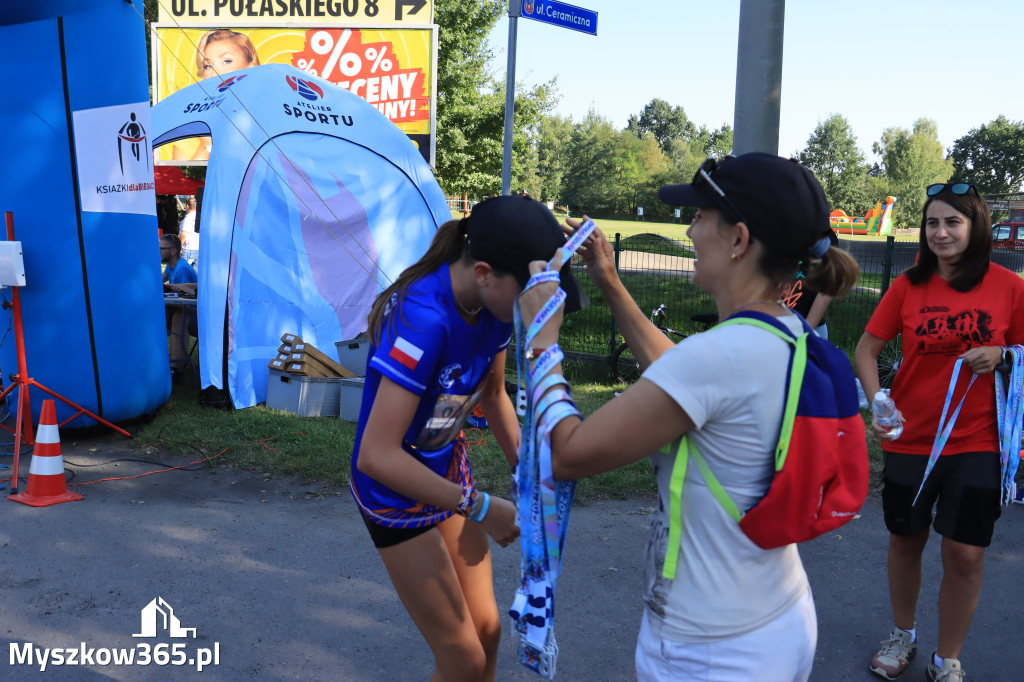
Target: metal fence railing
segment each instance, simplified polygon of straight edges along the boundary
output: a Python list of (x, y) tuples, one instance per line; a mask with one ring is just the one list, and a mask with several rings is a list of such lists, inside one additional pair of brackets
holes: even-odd
[[(692, 315), (715, 312), (714, 300), (693, 283), (693, 255), (689, 243), (651, 234), (644, 234), (625, 238), (614, 235), (616, 265), (622, 280), (639, 307), (647, 313), (663, 304), (667, 307), (666, 325), (687, 333), (695, 333), (705, 329), (705, 325), (691, 319)], [(826, 314), (830, 340), (852, 356), (856, 345), (870, 317), (892, 280), (914, 263), (918, 247), (917, 242), (896, 242), (891, 236), (885, 241), (857, 241), (841, 239), (839, 244), (854, 257), (861, 269), (861, 280), (847, 296), (833, 301)], [(577, 255), (572, 263), (579, 282), (591, 300), (591, 306), (566, 317), (559, 343), (569, 355), (596, 361), (607, 360), (622, 340), (607, 305), (586, 274), (582, 261)], [(1018, 273), (1024, 272), (1024, 252), (995, 251), (992, 260)]]

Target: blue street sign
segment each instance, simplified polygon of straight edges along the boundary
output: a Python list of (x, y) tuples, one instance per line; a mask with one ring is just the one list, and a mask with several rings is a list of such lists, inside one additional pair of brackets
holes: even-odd
[(522, 0), (521, 7), (521, 17), (527, 18), (578, 31), (593, 35), (597, 35), (597, 12), (561, 2), (557, 2), (549, 0)]

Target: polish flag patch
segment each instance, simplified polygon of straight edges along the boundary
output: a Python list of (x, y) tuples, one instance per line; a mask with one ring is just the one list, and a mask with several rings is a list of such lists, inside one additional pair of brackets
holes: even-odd
[(410, 370), (415, 370), (423, 354), (423, 350), (402, 337), (398, 337), (389, 353), (389, 357), (395, 360)]

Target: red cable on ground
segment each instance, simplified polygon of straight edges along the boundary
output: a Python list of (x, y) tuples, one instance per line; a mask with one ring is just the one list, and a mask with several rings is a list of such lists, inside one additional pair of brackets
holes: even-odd
[(184, 469), (195, 464), (206, 462), (216, 458), (225, 453), (230, 448), (226, 448), (215, 455), (204, 459), (198, 460), (182, 466), (173, 467), (144, 473), (133, 476), (105, 478), (87, 482), (73, 483), (68, 483), (67, 486), (83, 486), (101, 482), (121, 480), (130, 480), (154, 474), (167, 472), (175, 470)]
[[(76, 486), (89, 485), (101, 482), (121, 480), (130, 480), (140, 478), (145, 476), (177, 470), (184, 469), (196, 464), (207, 462), (221, 456), (231, 448), (227, 447), (213, 456), (192, 462), (188, 464), (144, 473), (133, 476), (102, 478), (92, 481), (76, 483), (68, 483), (67, 486)], [(274, 440), (278, 436), (273, 436), (241, 445), (244, 446), (249, 445), (261, 445), (266, 448), (272, 450), (277, 449), (268, 445), (267, 441)], [(302, 435), (306, 435), (305, 432), (298, 432)]]

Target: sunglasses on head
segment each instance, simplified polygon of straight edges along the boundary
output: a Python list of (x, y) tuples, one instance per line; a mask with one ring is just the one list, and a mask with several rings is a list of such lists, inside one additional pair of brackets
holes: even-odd
[(971, 183), (938, 183), (928, 186), (926, 191), (928, 196), (935, 196), (947, 190), (956, 195), (965, 195), (969, 190), (973, 190), (977, 194), (976, 188)]
[(720, 167), (730, 160), (736, 158), (734, 155), (727, 155), (720, 162), (713, 157), (707, 158), (697, 170), (691, 183), (694, 187), (698, 187), (702, 184), (707, 184), (718, 196), (722, 198), (733, 213), (738, 219), (749, 226), (751, 221), (748, 221), (720, 187), (712, 178), (713, 173)]

